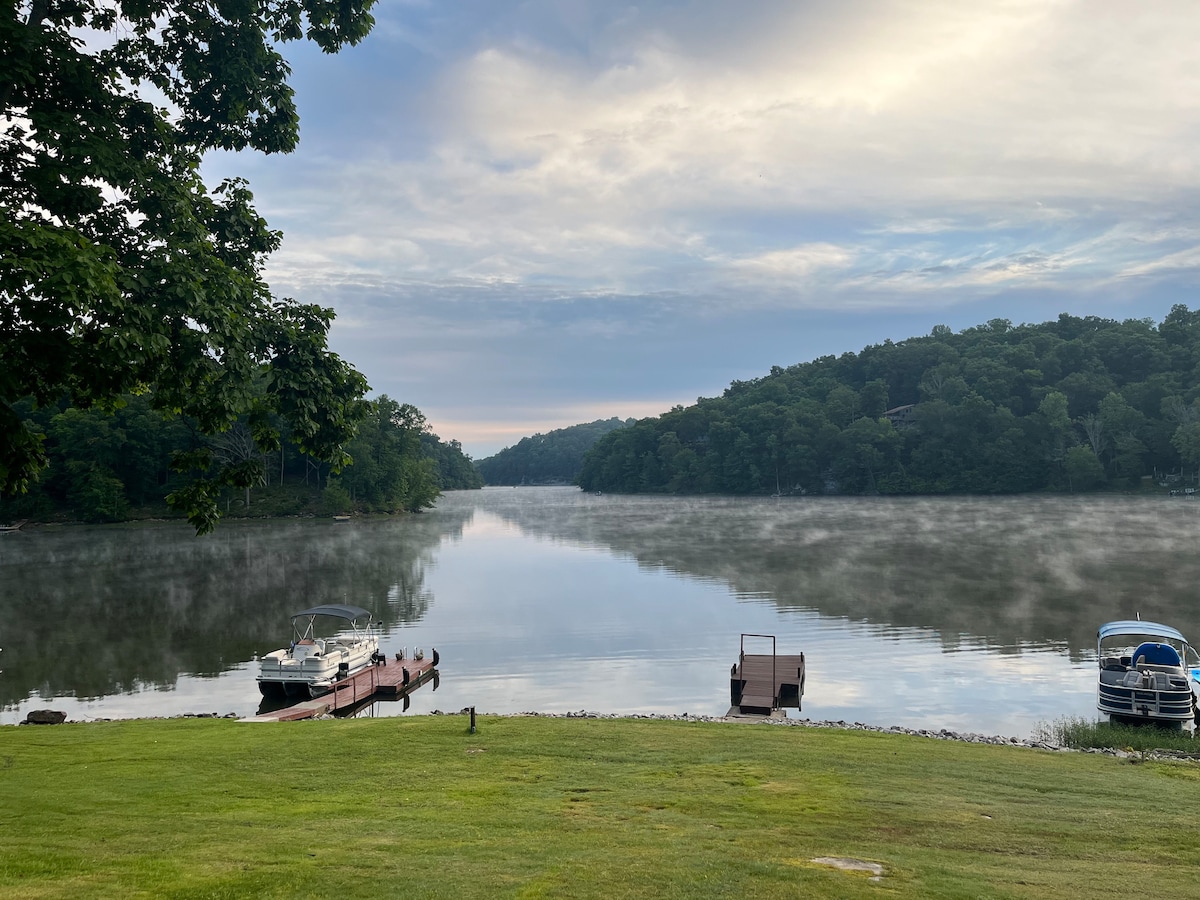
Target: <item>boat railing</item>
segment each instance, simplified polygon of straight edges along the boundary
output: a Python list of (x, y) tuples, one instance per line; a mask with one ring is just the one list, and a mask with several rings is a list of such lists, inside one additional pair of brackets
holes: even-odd
[[(378, 689), (378, 682), (376, 670), (373, 666), (367, 669), (365, 673), (359, 673), (356, 677), (335, 681), (332, 688), (333, 696), (331, 710), (335, 710), (356, 705), (360, 699), (366, 699), (372, 696)], [(368, 677), (363, 676), (368, 673)]]

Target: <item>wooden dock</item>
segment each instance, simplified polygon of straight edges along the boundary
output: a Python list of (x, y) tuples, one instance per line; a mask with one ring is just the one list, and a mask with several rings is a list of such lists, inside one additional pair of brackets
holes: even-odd
[(406, 698), (411, 691), (437, 678), (438, 674), (433, 658), (382, 661), (336, 683), (331, 691), (316, 698), (302, 700), (277, 710), (267, 711), (240, 721), (259, 722), (292, 721), (317, 717), (329, 713), (336, 715), (347, 715), (376, 700)]
[[(730, 684), (731, 714), (752, 715), (771, 715), (773, 711), (784, 708), (800, 709), (805, 683), (805, 655), (781, 655), (775, 652), (775, 635), (742, 634), (738, 662), (732, 666)], [(772, 651), (768, 654), (749, 654), (745, 652), (746, 638), (769, 640)]]

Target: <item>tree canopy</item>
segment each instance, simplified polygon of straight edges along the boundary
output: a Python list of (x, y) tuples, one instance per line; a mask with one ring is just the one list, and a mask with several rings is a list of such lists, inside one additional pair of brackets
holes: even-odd
[(734, 382), (719, 398), (706, 398), (605, 435), (586, 456), (577, 482), (587, 490), (684, 493), (1003, 493), (1134, 485), (1151, 472), (1172, 481), (1200, 464), (1200, 314), (1177, 304), (1160, 324), (1148, 319), (1120, 321), (1063, 314), (1056, 321), (1018, 326), (1000, 319), (957, 333), (938, 325), (931, 334), (782, 368), (758, 379)]
[(392, 512), (406, 511), (415, 512), (432, 506), (443, 485), (458, 487), (481, 487), (477, 477), (463, 482), (461, 469), (471, 467), (458, 446), (446, 446), (431, 432), (424, 416), (414, 405), (397, 403), (385, 394), (369, 404), (369, 413), (349, 449), (354, 461), (337, 480), (336, 485), (347, 492), (351, 507), (369, 511)]
[[(374, 25), (368, 0), (8, 0), (0, 8), (0, 387), (0, 495), (24, 490), (47, 462), (41, 437), (27, 428), (13, 405), (27, 396), (44, 405), (66, 399), (75, 409), (120, 407), (127, 395), (148, 394), (156, 412), (188, 416), (204, 434), (220, 433), (244, 415), (258, 447), (269, 451), (280, 441), (272, 416), (277, 413), (302, 451), (339, 467), (344, 462), (367, 383), (326, 345), (333, 311), (273, 296), (261, 276), (263, 261), (281, 239), (254, 210), (247, 183), (228, 180), (210, 191), (199, 174), (201, 156), (211, 148), (288, 153), (298, 141), (298, 118), (279, 45), (307, 37), (328, 53), (362, 40)], [(172, 495), (200, 532), (214, 527), (217, 486), (246, 480), (238, 466), (220, 466)], [(211, 454), (200, 446), (176, 465), (210, 471)]]
[(244, 484), (221, 491), (217, 499), (234, 515), (305, 515), (353, 511), (416, 511), (429, 506), (441, 490), (479, 488), (483, 481), (457, 441), (444, 442), (429, 429), (420, 410), (384, 397), (362, 402), (366, 415), (348, 449), (353, 460), (335, 476), (330, 465), (305, 454), (291, 439), (284, 422), (272, 422), (282, 433), (277, 449), (264, 453), (256, 444), (245, 416), (229, 429), (214, 436), (197, 436), (194, 423), (184, 417), (165, 418), (155, 412), (150, 395), (124, 397), (125, 403), (113, 413), (54, 404), (36, 407), (27, 399), (14, 406), (31, 432), (43, 435), (49, 464), (26, 493), (0, 498), (0, 522), (26, 518), (107, 522), (167, 514), (165, 498), (179, 489), (187, 477), (170, 469), (171, 455), (192, 450), (199, 440), (211, 453), (215, 466), (237, 466), (245, 475)]

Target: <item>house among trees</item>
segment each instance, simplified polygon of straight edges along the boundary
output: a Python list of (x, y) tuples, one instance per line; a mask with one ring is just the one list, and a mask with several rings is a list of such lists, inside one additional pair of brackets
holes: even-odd
[(906, 404), (887, 410), (883, 413), (883, 417), (890, 421), (897, 428), (904, 427), (909, 424), (910, 417), (915, 407), (915, 404)]

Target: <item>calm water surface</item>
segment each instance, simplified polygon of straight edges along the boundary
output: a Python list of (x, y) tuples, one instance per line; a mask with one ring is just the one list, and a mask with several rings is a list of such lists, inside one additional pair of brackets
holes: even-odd
[(363, 605), (384, 622), (384, 650), (438, 647), (442, 660), (439, 686), (414, 692), (407, 712), (397, 703), (378, 703), (365, 714), (386, 716), (475, 707), (481, 712), (578, 711), (723, 714), (728, 707), (728, 675), (742, 632), (777, 634), (780, 652), (805, 652), (809, 664), (803, 717), (1027, 736), (1041, 723), (1065, 716), (1094, 717), (1094, 634), (1099, 623), (1140, 613), (1199, 636), (1200, 502), (1124, 498), (910, 499), (716, 499), (592, 496), (571, 488), (510, 488), (448, 494), (421, 516), (340, 523), (323, 520), (223, 523), (216, 534), (196, 539), (185, 525), (43, 527), (0, 538), (0, 724), (16, 724), (32, 709), (55, 707), (75, 720), (204, 712), (252, 714), (259, 708), (253, 658), (288, 643), (290, 612), (323, 602)]

